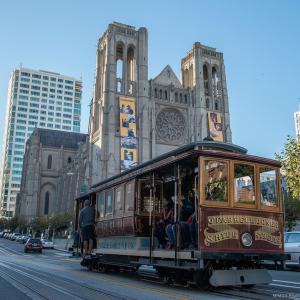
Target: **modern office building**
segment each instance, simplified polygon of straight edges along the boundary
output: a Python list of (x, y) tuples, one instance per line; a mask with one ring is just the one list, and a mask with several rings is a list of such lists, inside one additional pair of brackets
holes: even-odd
[(82, 82), (72, 77), (66, 76), (56, 73), (40, 70), (33, 70), (24, 68), (20, 68), (13, 71), (9, 82), (4, 135), (2, 156), (0, 174), (0, 207), (2, 216), (13, 217), (15, 209), (16, 197), (20, 189), (23, 161), (26, 141), (36, 127), (74, 132), (80, 132), (81, 105), (82, 91)]
[(300, 137), (300, 103), (299, 105), (299, 109), (298, 111), (294, 113), (295, 124), (296, 136), (299, 141)]

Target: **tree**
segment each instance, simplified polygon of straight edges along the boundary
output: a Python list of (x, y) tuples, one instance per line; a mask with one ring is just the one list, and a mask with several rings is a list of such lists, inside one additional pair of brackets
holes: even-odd
[(12, 232), (13, 232), (17, 229), (18, 225), (18, 219), (15, 217), (13, 217), (9, 219), (7, 225), (8, 229)]
[(277, 160), (281, 161), (283, 171), (287, 181), (287, 183), (292, 199), (300, 201), (300, 142), (298, 142), (289, 135), (286, 142), (284, 146), (284, 150), (279, 154), (275, 154)]
[(284, 204), (285, 210), (285, 229), (286, 227), (288, 231), (292, 231), (295, 225), (296, 225), (296, 221), (300, 218), (300, 201), (296, 200), (291, 197), (288, 197), (285, 202)]
[(5, 218), (0, 218), (0, 231), (3, 231), (4, 229), (8, 229), (8, 220)]
[(31, 221), (29, 225), (30, 225), (30, 226), (33, 230), (34, 231), (36, 232), (37, 231), (43, 232), (48, 226), (48, 219), (44, 217), (37, 217)]
[(62, 213), (54, 214), (50, 217), (49, 222), (50, 227), (52, 232), (52, 236), (56, 235), (55, 234), (55, 232), (60, 232), (67, 229), (69, 226), (73, 218), (72, 214), (65, 212), (66, 213)]

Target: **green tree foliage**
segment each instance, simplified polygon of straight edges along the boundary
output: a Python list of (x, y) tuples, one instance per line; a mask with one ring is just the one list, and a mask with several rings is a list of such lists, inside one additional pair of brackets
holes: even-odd
[(10, 231), (13, 232), (17, 229), (18, 225), (18, 219), (15, 217), (11, 218), (8, 221), (7, 226)]
[(30, 226), (34, 232), (38, 231), (43, 232), (48, 226), (48, 219), (45, 217), (37, 217), (31, 221), (29, 225), (31, 225)]
[(69, 227), (70, 223), (71, 222), (73, 218), (72, 214), (68, 213), (58, 213), (60, 214), (55, 214), (50, 217), (49, 219), (49, 223), (50, 227), (56, 231), (61, 230), (63, 230)]
[(300, 219), (300, 142), (294, 139), (290, 136), (288, 136), (283, 151), (279, 155), (275, 154), (277, 160), (281, 162), (282, 166), (282, 170), (286, 178), (289, 194), (286, 198), (284, 202), (285, 212), (285, 227), (291, 232), (296, 224), (296, 221)]
[(289, 135), (286, 142), (284, 146), (284, 150), (279, 154), (275, 154), (276, 159), (280, 161), (282, 165), (282, 169), (286, 178), (290, 194), (293, 200), (300, 200), (300, 142), (298, 142)]
[(8, 220), (5, 218), (0, 218), (0, 231), (3, 231), (4, 229), (8, 229)]
[(294, 199), (290, 197), (288, 197), (285, 202), (285, 227), (288, 231), (292, 231), (295, 225), (296, 225), (296, 221), (300, 218), (300, 201)]

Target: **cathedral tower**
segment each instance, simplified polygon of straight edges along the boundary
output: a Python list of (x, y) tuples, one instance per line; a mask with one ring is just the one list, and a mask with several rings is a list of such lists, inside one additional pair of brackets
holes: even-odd
[(223, 53), (217, 52), (215, 48), (204, 46), (198, 42), (194, 44), (192, 49), (181, 62), (181, 69), (182, 83), (184, 88), (190, 88), (192, 92), (192, 96), (195, 102), (195, 120), (193, 126), (193, 135), (196, 140), (201, 140), (206, 137), (209, 136), (216, 140), (227, 142), (232, 142), (229, 113), (227, 89)]
[(150, 159), (149, 155), (148, 106), (148, 37), (146, 28), (135, 29), (134, 27), (114, 22), (99, 40), (96, 61), (96, 74), (90, 121), (90, 155), (92, 184), (111, 176), (120, 173), (121, 170)]

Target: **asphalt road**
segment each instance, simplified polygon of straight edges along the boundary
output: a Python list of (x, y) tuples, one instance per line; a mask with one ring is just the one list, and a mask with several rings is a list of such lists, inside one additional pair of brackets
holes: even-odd
[(110, 299), (141, 299), (145, 300), (170, 299), (201, 299), (205, 300), (218, 299), (300, 299), (300, 272), (280, 271), (270, 271), (274, 281), (269, 285), (257, 286), (251, 290), (235, 288), (217, 289), (210, 291), (204, 291), (191, 286), (167, 286), (156, 280), (127, 273), (107, 273), (91, 272), (80, 266), (80, 258), (72, 257), (67, 253), (56, 250), (44, 250), (43, 254), (35, 253), (24, 253), (22, 244), (0, 238), (0, 299), (18, 300), (33, 299), (99, 299), (103, 300)]

